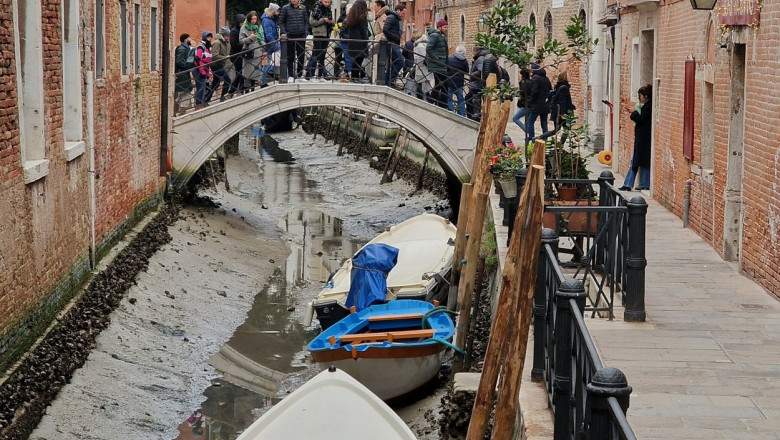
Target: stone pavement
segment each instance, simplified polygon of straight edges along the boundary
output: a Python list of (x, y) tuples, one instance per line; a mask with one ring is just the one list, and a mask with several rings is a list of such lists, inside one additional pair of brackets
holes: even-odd
[(647, 321), (643, 323), (628, 323), (621, 320), (588, 320), (588, 325), (605, 365), (622, 369), (633, 389), (628, 414), (631, 425), (641, 440), (704, 439), (780, 439), (780, 301), (721, 259), (713, 249), (692, 231), (683, 228), (680, 219), (650, 198), (648, 198), (646, 296)]

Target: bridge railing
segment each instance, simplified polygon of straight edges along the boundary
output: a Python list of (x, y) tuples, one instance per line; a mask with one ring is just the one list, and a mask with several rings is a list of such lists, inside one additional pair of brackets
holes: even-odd
[(218, 102), (226, 101), (274, 83), (307, 82), (332, 82), (372, 84), (391, 87), (435, 105), (453, 111), (462, 116), (476, 120), (480, 118), (481, 96), (485, 82), (482, 68), (474, 74), (454, 67), (426, 55), (422, 44), (413, 50), (385, 41), (312, 38), (286, 38), (239, 52), (223, 59), (216, 60), (191, 67), (184, 62), (178, 63), (175, 74), (175, 93), (174, 116)]
[(586, 324), (584, 315), (586, 292), (582, 281), (564, 275), (558, 259), (558, 235), (553, 229), (544, 229), (542, 234), (534, 302), (534, 345), (532, 377), (533, 381), (544, 381), (548, 396), (548, 402), (554, 413), (554, 440), (596, 439), (603, 440), (635, 440), (636, 436), (626, 418), (631, 389), (624, 374), (618, 369), (605, 367)]

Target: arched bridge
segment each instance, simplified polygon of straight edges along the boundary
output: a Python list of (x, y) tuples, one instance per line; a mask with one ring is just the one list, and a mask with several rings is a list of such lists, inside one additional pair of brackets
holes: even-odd
[(474, 147), (476, 143), (479, 125), (473, 121), (384, 85), (332, 82), (296, 82), (292, 83), (275, 83), (266, 87), (223, 102), (216, 102), (202, 109), (173, 118), (173, 162), (177, 185), (183, 185), (224, 142), (245, 128), (277, 113), (310, 106), (332, 106), (352, 108), (374, 113), (407, 129), (429, 147), (442, 166), (463, 182), (469, 179)]

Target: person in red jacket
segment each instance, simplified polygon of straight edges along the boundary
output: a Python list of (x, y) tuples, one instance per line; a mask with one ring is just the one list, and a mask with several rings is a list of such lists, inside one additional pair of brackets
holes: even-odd
[(203, 32), (201, 41), (195, 52), (194, 63), (196, 68), (194, 73), (196, 84), (196, 94), (195, 98), (196, 108), (206, 106), (212, 94), (208, 86), (208, 82), (212, 75), (210, 62), (212, 61), (211, 46), (211, 41), (214, 35), (209, 32)]

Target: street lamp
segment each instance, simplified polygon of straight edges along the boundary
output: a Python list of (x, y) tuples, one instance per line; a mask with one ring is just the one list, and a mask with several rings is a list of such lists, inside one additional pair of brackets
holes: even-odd
[(691, 0), (691, 5), (694, 10), (713, 10), (717, 0)]

